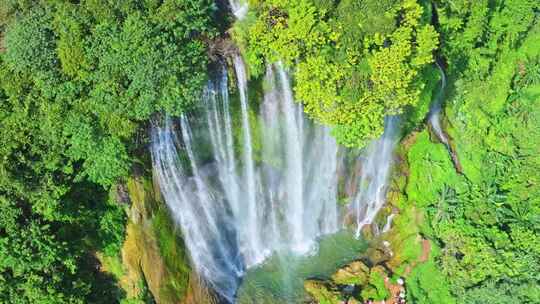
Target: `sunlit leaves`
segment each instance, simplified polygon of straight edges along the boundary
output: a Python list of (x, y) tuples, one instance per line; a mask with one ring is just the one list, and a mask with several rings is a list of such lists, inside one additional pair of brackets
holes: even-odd
[[(421, 87), (416, 81), (419, 71), (427, 64), (432, 63), (432, 52), (438, 45), (438, 36), (433, 27), (421, 24), (422, 8), (415, 0), (395, 1), (385, 1), (379, 4), (369, 3), (354, 4), (346, 1), (338, 6), (336, 11), (318, 9), (311, 1), (304, 0), (291, 3), (286, 1), (259, 1), (255, 9), (257, 16), (250, 16), (236, 28), (236, 37), (242, 45), (252, 74), (257, 75), (261, 73), (263, 64), (279, 61), (294, 70), (296, 99), (304, 104), (304, 111), (317, 121), (332, 126), (335, 137), (342, 145), (361, 148), (368, 140), (382, 135), (384, 116), (400, 113), (404, 107), (414, 105), (418, 100)], [(374, 11), (385, 15), (372, 20)], [(343, 11), (347, 7), (355, 7), (356, 12)], [(362, 17), (352, 18), (351, 14)]]

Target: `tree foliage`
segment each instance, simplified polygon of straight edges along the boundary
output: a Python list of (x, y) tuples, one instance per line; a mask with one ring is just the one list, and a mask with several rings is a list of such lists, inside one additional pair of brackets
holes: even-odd
[(206, 48), (201, 38), (213, 35), (212, 19), (213, 5), (207, 0), (125, 1), (91, 0), (74, 3), (67, 1), (10, 1), (1, 2), (2, 23), (5, 27), (5, 52), (0, 53), (0, 150), (0, 303), (115, 303), (121, 296), (111, 278), (99, 271), (99, 263), (93, 253), (98, 250), (109, 256), (118, 255), (123, 238), (125, 217), (124, 209), (107, 197), (107, 191), (129, 173), (141, 133), (153, 113), (161, 111), (177, 114), (192, 105), (205, 80), (206, 62)]
[[(441, 245), (441, 251), (435, 260), (437, 268), (432, 272), (441, 272), (449, 283), (451, 293), (458, 303), (540, 303), (539, 274), (540, 247), (538, 214), (540, 209), (540, 161), (537, 151), (540, 144), (540, 113), (538, 105), (540, 94), (540, 82), (538, 78), (539, 33), (538, 14), (539, 4), (535, 1), (457, 1), (438, 1), (439, 18), (444, 42), (442, 50), (448, 61), (452, 88), (447, 94), (446, 116), (449, 122), (446, 126), (458, 159), (462, 167), (463, 175), (458, 174), (443, 146), (431, 143), (426, 132), (420, 134), (409, 151), (410, 176), (407, 192), (410, 202), (424, 208), (430, 221), (430, 230), (423, 231)], [(430, 291), (417, 290), (413, 297)], [(417, 303), (435, 303), (428, 298)]]
[(332, 126), (337, 140), (346, 146), (363, 146), (368, 139), (376, 138), (382, 134), (384, 117), (402, 112), (404, 108), (416, 104), (422, 87), (418, 75), (425, 65), (432, 62), (432, 52), (438, 45), (438, 36), (434, 28), (422, 19), (424, 8), (414, 0), (386, 1), (376, 4), (372, 1), (361, 1), (357, 3), (343, 1), (331, 5), (323, 1), (315, 2), (309, 0), (289, 1), (256, 1), (255, 13), (238, 25), (235, 34), (242, 48), (253, 75), (260, 74), (265, 63), (281, 62), (286, 66), (294, 70), (296, 98), (304, 104), (305, 112), (319, 122)]

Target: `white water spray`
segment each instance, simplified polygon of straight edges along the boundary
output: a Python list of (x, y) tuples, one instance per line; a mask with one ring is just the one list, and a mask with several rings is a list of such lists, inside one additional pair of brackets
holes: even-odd
[(261, 209), (258, 203), (258, 190), (256, 186), (258, 182), (258, 177), (255, 171), (255, 166), (253, 158), (252, 138), (251, 135), (252, 130), (250, 126), (247, 93), (247, 76), (245, 67), (242, 59), (238, 54), (234, 58), (234, 66), (236, 74), (241, 107), (242, 127), (243, 134), (242, 151), (244, 171), (242, 185), (244, 185), (243, 193), (246, 195), (246, 204), (240, 208), (247, 211), (240, 215), (239, 219), (244, 220), (245, 229), (240, 229), (241, 237), (241, 242), (242, 250), (245, 256), (246, 264), (248, 267), (262, 262), (269, 253), (263, 246), (261, 236), (262, 233), (260, 224), (262, 214), (260, 214)]
[(241, 20), (245, 17), (248, 11), (248, 4), (247, 0), (229, 0), (229, 3), (232, 11), (236, 18), (236, 19)]
[(359, 185), (359, 189), (353, 201), (353, 206), (356, 213), (357, 229), (356, 236), (359, 237), (363, 226), (371, 224), (380, 209), (386, 201), (386, 197), (391, 168), (394, 156), (393, 152), (397, 141), (398, 117), (387, 117), (385, 121), (385, 131), (381, 138), (372, 142), (367, 148), (363, 157), (361, 175)]
[(184, 240), (189, 250), (194, 266), (202, 277), (212, 277), (213, 279), (209, 281), (214, 289), (232, 302), (233, 296), (228, 291), (237, 289), (239, 280), (243, 273), (244, 267), (236, 245), (234, 230), (230, 229), (234, 222), (226, 211), (226, 207), (207, 189), (208, 175), (200, 171), (191, 146), (191, 137), (186, 118), (181, 118), (184, 149), (189, 156), (192, 174), (188, 176), (189, 169), (182, 166), (178, 154), (179, 140), (175, 138), (176, 133), (171, 120), (166, 118), (164, 127), (154, 126), (152, 133), (152, 155), (155, 173), (160, 185), (161, 191), (174, 218), (180, 225), (183, 231)]
[(441, 81), (440, 90), (437, 96), (433, 102), (431, 106), (430, 111), (428, 115), (428, 119), (431, 126), (433, 130), (442, 143), (448, 147), (449, 143), (448, 139), (444, 133), (441, 126), (440, 118), (440, 114), (442, 110), (442, 98), (444, 95), (444, 90), (446, 86), (446, 76), (442, 68), (438, 62), (437, 64), (441, 77)]
[[(259, 128), (254, 128), (255, 115), (248, 100), (245, 66), (239, 56), (234, 60), (239, 98), (239, 117), (233, 119), (227, 86), (227, 75), (224, 68), (216, 81), (210, 81), (204, 95), (203, 119), (181, 117), (178, 124), (166, 118), (164, 127), (154, 126), (152, 134), (152, 152), (154, 167), (165, 201), (181, 228), (195, 268), (217, 292), (230, 302), (234, 302), (235, 293), (245, 269), (258, 264), (274, 253), (304, 254), (316, 249), (316, 239), (325, 234), (336, 232), (338, 228), (337, 186), (338, 147), (327, 128), (312, 123), (304, 118), (301, 106), (294, 102), (287, 73), (279, 66), (269, 67), (266, 78), (269, 87), (260, 106)], [(233, 135), (235, 122), (243, 128), (239, 139)], [(254, 145), (255, 131), (260, 130), (261, 143)], [(210, 146), (211, 160), (204, 156)], [(176, 139), (176, 134), (181, 134), (181, 139)]]

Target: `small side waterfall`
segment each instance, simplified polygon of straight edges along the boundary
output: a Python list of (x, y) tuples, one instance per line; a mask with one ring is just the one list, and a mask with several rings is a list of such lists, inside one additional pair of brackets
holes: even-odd
[(236, 18), (240, 20), (244, 18), (248, 11), (248, 0), (229, 0), (229, 5), (230, 3), (231, 10)]
[(356, 234), (359, 238), (363, 226), (372, 223), (379, 210), (385, 204), (389, 178), (394, 156), (393, 152), (397, 141), (398, 121), (399, 117), (387, 117), (385, 121), (385, 130), (383, 136), (377, 140), (373, 141), (366, 149), (363, 156), (361, 175), (359, 185), (359, 189), (353, 201), (353, 206), (356, 213), (357, 229)]
[(386, 233), (387, 232), (391, 229), (392, 225), (393, 218), (397, 215), (395, 213), (391, 213), (391, 214), (387, 216), (386, 222), (384, 226), (383, 225), (382, 233)]
[(442, 98), (444, 95), (444, 90), (446, 86), (446, 76), (443, 69), (439, 63), (436, 63), (440, 73), (441, 77), (441, 81), (440, 90), (434, 101), (432, 102), (430, 110), (428, 114), (428, 119), (429, 123), (432, 127), (433, 130), (442, 143), (448, 147), (449, 143), (448, 139), (442, 129), (440, 119), (440, 114), (442, 110)]
[(444, 144), (448, 151), (452, 160), (455, 169), (457, 173), (462, 173), (462, 167), (458, 155), (457, 151), (452, 146), (449, 139), (443, 129), (441, 125), (441, 121), (440, 114), (442, 110), (442, 105), (443, 101), (444, 91), (446, 87), (446, 76), (444, 70), (440, 64), (437, 61), (436, 64), (441, 76), (441, 81), (440, 90), (436, 97), (432, 103), (428, 115), (428, 121), (433, 131), (439, 140)]

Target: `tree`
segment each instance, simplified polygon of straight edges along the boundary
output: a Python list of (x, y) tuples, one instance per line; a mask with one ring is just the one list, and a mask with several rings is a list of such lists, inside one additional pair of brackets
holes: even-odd
[(124, 236), (125, 215), (122, 207), (108, 199), (108, 191), (129, 174), (132, 161), (142, 156), (135, 153), (139, 147), (133, 140), (135, 133), (146, 127), (153, 113), (162, 111), (177, 114), (192, 106), (205, 81), (206, 75), (206, 47), (201, 38), (213, 35), (212, 16), (214, 7), (207, 0), (167, 1), (129, 1), (87, 0), (75, 4), (63, 1), (10, 1), (0, 4), (8, 22), (5, 40), (6, 52), (0, 54), (0, 141), (4, 143), (0, 147), (0, 303), (115, 303), (122, 297), (112, 279), (99, 271), (99, 262), (94, 255), (97, 250), (109, 256), (118, 255)]
[[(311, 0), (296, 1), (258, 1), (255, 10), (256, 16), (249, 17), (237, 26), (235, 36), (243, 50), (251, 72), (255, 76), (261, 73), (263, 64), (280, 61), (294, 71), (296, 99), (303, 103), (305, 112), (317, 121), (331, 126), (338, 142), (351, 147), (361, 147), (369, 140), (382, 135), (384, 116), (402, 113), (403, 108), (417, 104), (422, 86), (418, 79), (419, 72), (432, 61), (432, 52), (438, 45), (438, 35), (432, 26), (424, 24), (422, 17), (423, 9), (415, 0), (387, 1), (380, 5), (367, 1), (360, 5), (367, 10), (379, 11), (382, 6), (389, 10), (381, 20), (372, 25), (360, 19), (358, 24), (352, 23), (350, 15), (341, 10), (354, 4), (346, 1), (341, 6), (329, 8), (324, 4), (320, 10)], [(371, 11), (350, 13), (369, 18)]]

